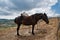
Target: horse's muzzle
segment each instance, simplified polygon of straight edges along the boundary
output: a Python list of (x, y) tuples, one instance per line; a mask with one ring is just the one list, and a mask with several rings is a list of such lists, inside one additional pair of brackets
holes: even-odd
[(49, 20), (48, 22), (45, 24), (49, 24)]

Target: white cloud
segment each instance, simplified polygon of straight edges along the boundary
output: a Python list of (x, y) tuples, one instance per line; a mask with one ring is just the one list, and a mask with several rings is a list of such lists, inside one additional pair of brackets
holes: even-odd
[[(27, 11), (25, 10), (30, 16), (31, 15), (37, 13), (37, 12), (40, 13), (40, 12), (43, 13), (45, 12), (49, 17), (53, 17), (58, 16), (60, 15), (58, 14), (53, 10), (50, 8), (58, 2), (58, 0), (25, 0), (26, 1), (25, 4), (26, 2), (31, 9), (26, 8), (29, 10)], [(21, 4), (20, 6), (15, 4), (9, 0), (0, 0), (2, 2), (6, 4), (7, 5), (3, 7), (5, 8), (1, 7), (0, 6), (0, 11), (7, 12), (7, 13), (11, 13), (13, 15), (5, 16), (0, 16), (0, 18), (12, 19), (16, 17), (17, 16), (19, 16), (21, 12), (25, 12), (24, 11), (23, 9), (22, 11), (18, 10), (20, 11), (16, 10), (11, 9), (13, 10), (8, 10), (10, 6), (11, 7), (13, 8), (19, 6), (20, 8)], [(19, 9), (18, 7), (17, 9)], [(20, 1), (21, 1), (22, 0), (20, 0)], [(18, 4), (19, 3), (17, 3), (17, 4)], [(14, 0), (14, 1), (15, 1), (15, 0)], [(23, 0), (23, 1), (24, 1), (24, 0)], [(16, 3), (16, 2), (15, 2), (15, 3)]]
[[(20, 16), (20, 13), (19, 15), (20, 12), (12, 12), (12, 15), (2, 16), (4, 15), (1, 16), (0, 14), (0, 19), (13, 19), (18, 16)], [(18, 13), (18, 14), (17, 15), (17, 13)]]
[(4, 3), (8, 6), (16, 6), (9, 0), (0, 0), (0, 3), (1, 1), (4, 5)]
[(0, 8), (0, 12), (1, 11), (5, 12), (10, 13), (9, 11), (4, 8)]
[(38, 12), (38, 13), (41, 12), (39, 13), (44, 13), (44, 12), (50, 17), (55, 17), (60, 15), (58, 14), (53, 10), (50, 8), (58, 2), (58, 0), (42, 0), (38, 3), (37, 3), (36, 7), (37, 7), (39, 8), (35, 8), (26, 12), (31, 13), (28, 15), (31, 15)]

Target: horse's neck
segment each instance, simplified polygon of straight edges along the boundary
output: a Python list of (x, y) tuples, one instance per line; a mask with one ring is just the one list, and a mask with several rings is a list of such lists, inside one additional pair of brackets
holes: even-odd
[(32, 16), (33, 18), (36, 22), (40, 20), (42, 18), (40, 18), (36, 16)]

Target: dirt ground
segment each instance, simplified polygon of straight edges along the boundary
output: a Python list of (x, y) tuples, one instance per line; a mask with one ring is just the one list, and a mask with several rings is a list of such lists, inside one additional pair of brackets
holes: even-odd
[[(16, 33), (16, 27), (13, 27), (2, 30), (0, 30), (0, 40), (45, 40), (45, 37), (50, 34), (51, 31), (53, 32), (55, 32), (51, 30), (53, 29), (53, 27), (57, 27), (56, 26), (58, 27), (58, 20), (56, 19), (51, 19), (49, 20), (50, 22), (51, 23), (47, 24), (43, 21), (38, 23), (35, 27), (34, 33), (36, 34), (34, 35), (32, 35), (31, 32), (31, 26), (27, 26), (27, 28), (25, 25), (21, 25), (21, 27), (19, 31), (21, 36), (17, 36)], [(23, 26), (23, 27), (22, 28), (22, 26)], [(37, 26), (38, 26), (38, 27), (37, 28)], [(53, 35), (52, 34), (52, 36), (53, 36)]]

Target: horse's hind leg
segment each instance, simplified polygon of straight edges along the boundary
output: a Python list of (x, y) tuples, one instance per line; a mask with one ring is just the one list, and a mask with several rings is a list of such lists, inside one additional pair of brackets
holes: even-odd
[(19, 37), (19, 29), (21, 24), (18, 24), (17, 30), (17, 34)]
[(32, 33), (34, 36), (34, 26), (36, 25), (32, 25)]

